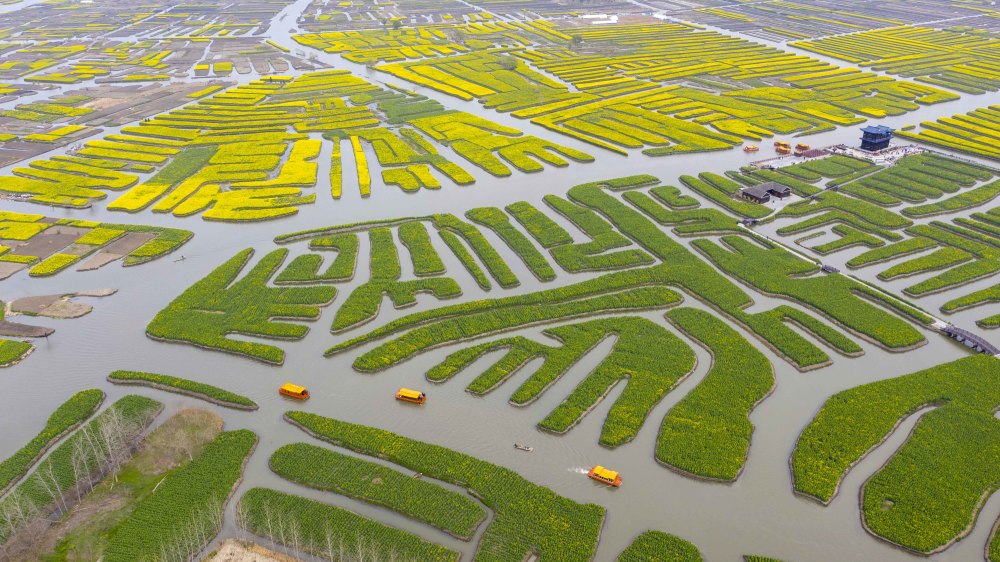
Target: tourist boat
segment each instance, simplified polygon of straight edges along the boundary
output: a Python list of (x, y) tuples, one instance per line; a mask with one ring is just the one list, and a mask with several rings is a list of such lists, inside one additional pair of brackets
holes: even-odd
[(743, 151), (746, 152), (755, 152), (759, 151), (759, 146), (757, 145), (747, 145), (743, 147)]
[(787, 146), (780, 146), (775, 148), (776, 152), (780, 154), (786, 155), (791, 153), (792, 149), (786, 145)]
[(424, 404), (427, 398), (426, 394), (415, 390), (404, 388), (400, 388), (395, 396), (397, 400), (419, 404)]
[(786, 141), (784, 141), (778, 140), (773, 143), (775, 148), (784, 146), (786, 147), (790, 147), (790, 144)]
[(279, 388), (279, 393), (285, 396), (301, 400), (305, 400), (309, 398), (310, 394), (306, 388), (301, 386), (290, 383), (286, 383)]
[(801, 151), (803, 152), (808, 150), (811, 148), (810, 145), (803, 143), (797, 143), (795, 147), (796, 152), (797, 151)]
[(524, 444), (518, 443), (514, 443), (514, 448), (520, 450), (528, 452), (532, 452), (533, 451), (533, 447)]
[(591, 468), (587, 475), (590, 478), (614, 487), (618, 487), (622, 484), (622, 479), (618, 472), (607, 469), (605, 467), (598, 465)]

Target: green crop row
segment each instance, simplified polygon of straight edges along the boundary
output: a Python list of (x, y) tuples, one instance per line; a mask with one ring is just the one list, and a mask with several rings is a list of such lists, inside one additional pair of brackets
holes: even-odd
[(904, 157), (894, 165), (849, 183), (843, 180), (837, 182), (842, 191), (884, 206), (896, 205), (904, 201), (915, 203), (922, 203), (928, 199), (937, 199), (945, 193), (956, 193), (963, 187), (973, 186), (976, 182), (989, 179), (993, 174), (987, 169), (974, 164), (970, 164), (932, 154), (923, 153)]
[(380, 560), (418, 560), (422, 562), (458, 562), (459, 554), (442, 546), (428, 542), (409, 532), (388, 526), (339, 507), (265, 488), (254, 488), (243, 494), (238, 507), (240, 525), (248, 531), (278, 544), (332, 560), (343, 560), (341, 552), (360, 553), (365, 559)]
[(614, 346), (608, 356), (603, 359), (571, 393), (537, 425), (544, 430), (563, 433), (569, 430), (617, 384), (623, 379), (627, 382), (625, 388), (608, 413), (601, 432), (600, 443), (608, 447), (617, 447), (634, 439), (654, 406), (695, 367), (695, 356), (688, 346), (671, 332), (656, 323), (641, 317), (604, 318), (570, 326), (562, 326), (553, 332), (563, 341), (589, 341), (588, 349), (611, 334), (617, 336)]
[(767, 249), (736, 236), (725, 236), (722, 241), (731, 251), (709, 240), (695, 240), (694, 245), (714, 263), (728, 273), (737, 277), (766, 293), (782, 295), (815, 308), (839, 323), (891, 349), (904, 349), (925, 342), (923, 335), (906, 322), (857, 296), (860, 292), (884, 305), (893, 306), (886, 297), (843, 275), (826, 275), (800, 276), (816, 271), (818, 267), (776, 247)]
[(411, 518), (431, 525), (468, 541), (487, 514), (479, 504), (468, 497), (425, 480), (417, 479), (382, 465), (305, 443), (296, 443), (279, 448), (269, 459), (269, 467), (281, 477), (311, 488), (333, 492), (385, 507)]
[(521, 259), (528, 268), (539, 280), (548, 281), (555, 279), (556, 274), (547, 260), (528, 238), (512, 225), (506, 215), (499, 208), (491, 207), (484, 207), (470, 210), (466, 213), (466, 217), (474, 222), (490, 229), (506, 243)]
[(450, 214), (438, 214), (432, 216), (434, 225), (440, 232), (449, 231), (469, 245), (472, 251), (482, 262), (488, 272), (503, 288), (510, 288), (518, 286), (520, 282), (507, 265), (503, 258), (475, 226), (469, 223), (465, 222)]
[(695, 545), (674, 535), (658, 531), (647, 531), (636, 537), (633, 541), (617, 558), (617, 562), (703, 562), (703, 557)]
[[(920, 418), (906, 443), (864, 486), (862, 500), (863, 519), (869, 531), (889, 541), (918, 552), (929, 553), (946, 547), (971, 531), (983, 500), (1000, 487), (1000, 466), (991, 460), (1000, 455), (1000, 427), (993, 413), (1000, 404), (1000, 397), (979, 385), (978, 392), (994, 398), (988, 409), (970, 408), (954, 397), (948, 404), (925, 414)], [(988, 385), (993, 386), (1000, 371), (996, 367), (997, 359), (988, 357), (995, 365), (983, 368), (993, 376)]]
[(903, 292), (909, 295), (916, 296), (949, 289), (958, 286), (986, 277), (992, 276), (1000, 270), (1000, 260), (994, 259), (981, 259), (959, 265), (909, 287), (905, 288)]
[(596, 346), (607, 334), (598, 330), (581, 331), (575, 324), (546, 329), (543, 334), (564, 343), (560, 346), (548, 346), (520, 336), (495, 340), (467, 347), (451, 354), (443, 361), (426, 372), (428, 380), (439, 382), (447, 380), (488, 352), (505, 349), (506, 353), (500, 360), (488, 367), (467, 386), (468, 392), (481, 395), (493, 390), (531, 360), (543, 358), (544, 362), (511, 396), (510, 403), (523, 405), (532, 401), (560, 377), (581, 357)]
[(439, 235), (448, 247), (464, 266), (466, 270), (473, 278), (482, 290), (488, 290), (492, 287), (489, 279), (458, 235), (449, 230), (439, 230)]
[(116, 384), (144, 385), (168, 391), (196, 397), (225, 406), (241, 409), (256, 410), (259, 406), (247, 397), (210, 385), (174, 376), (143, 372), (118, 370), (111, 373), (108, 377), (109, 382)]
[[(374, 318), (377, 314), (385, 296), (388, 295), (396, 308), (401, 308), (415, 304), (417, 293), (426, 292), (440, 300), (458, 297), (463, 293), (455, 279), (439, 277), (400, 281), (401, 269), (398, 252), (390, 229), (385, 226), (369, 230), (370, 246), (370, 279), (355, 289), (338, 309), (332, 325), (332, 331), (339, 332), (353, 328)], [(418, 258), (412, 252), (416, 269)]]
[[(14, 530), (42, 514), (47, 514), (56, 508), (64, 508), (78, 485), (82, 487), (103, 474), (115, 457), (134, 444), (163, 406), (160, 402), (140, 396), (129, 395), (120, 399), (60, 444), (40, 463), (32, 474), (26, 478), (0, 502), (0, 513), (5, 514), (6, 524), (0, 530), (0, 544), (6, 541)], [(102, 430), (105, 435), (118, 437), (108, 440), (102, 439)]]
[[(504, 357), (489, 367), (472, 382), (466, 389), (473, 394), (482, 395), (491, 391), (530, 360), (545, 354), (547, 347), (532, 340), (516, 336), (511, 338), (498, 339), (466, 347), (450, 354), (442, 361), (428, 370), (425, 376), (429, 381), (438, 383), (447, 381), (487, 353), (503, 349), (508, 351)], [(546, 329), (545, 334), (551, 333)]]
[(711, 314), (695, 308), (679, 308), (668, 312), (666, 316), (684, 332), (707, 348), (712, 355), (712, 367), (700, 384), (668, 412), (661, 426), (655, 453), (657, 460), (679, 470), (705, 478), (731, 481), (737, 478), (748, 455), (753, 428), (748, 416), (754, 408), (774, 387), (773, 369), (766, 357), (736, 331)]
[(947, 268), (972, 260), (974, 256), (963, 250), (952, 247), (943, 247), (925, 255), (896, 264), (878, 274), (878, 279), (887, 280), (924, 273)]
[[(783, 208), (776, 216), (781, 217), (799, 217), (817, 213), (821, 211), (839, 211), (853, 216), (872, 227), (887, 229), (895, 229), (910, 226), (913, 222), (900, 216), (893, 212), (868, 202), (860, 200), (830, 191), (825, 191), (813, 198), (805, 201), (795, 202)], [(793, 229), (784, 226), (778, 233), (783, 234), (802, 230), (801, 228)], [(863, 230), (870, 231), (869, 228), (864, 228), (854, 224)]]
[(379, 457), (387, 461), (436, 479), (465, 487), (494, 512), (494, 519), (484, 533), (473, 560), (480, 562), (520, 562), (531, 553), (568, 562), (587, 562), (593, 559), (604, 517), (604, 509), (594, 504), (580, 504), (526, 480), (514, 471), (441, 447), (406, 438), (384, 430), (348, 423), (303, 412), (288, 412), (285, 417), (316, 437), (368, 456)]
[(678, 188), (674, 186), (663, 185), (655, 187), (648, 192), (673, 210), (684, 210), (696, 208), (700, 206), (700, 202), (695, 198), (685, 194)]
[[(856, 342), (828, 324), (801, 310), (787, 305), (781, 305), (770, 310), (751, 316), (752, 320), (748, 321), (749, 325), (755, 329), (763, 329), (766, 324), (758, 321), (756, 319), (768, 318), (785, 322), (792, 322), (821, 340), (828, 345), (845, 355), (854, 356), (862, 354), (863, 350)], [(816, 364), (823, 363), (817, 359)], [(803, 355), (807, 352), (803, 350)]]
[(871, 248), (885, 245), (885, 241), (866, 233), (846, 225), (839, 224), (832, 227), (832, 231), (841, 236), (838, 239), (812, 247), (812, 250), (822, 255), (826, 255), (852, 246), (861, 245)]
[(995, 410), (1000, 403), (1000, 388), (994, 383), (1000, 374), (1000, 362), (988, 355), (975, 355), (896, 378), (870, 383), (841, 392), (830, 398), (798, 439), (791, 463), (795, 491), (828, 503), (851, 467), (883, 441), (904, 418), (928, 406), (938, 406), (936, 410), (918, 422), (918, 428), (900, 451), (865, 485), (865, 517), (873, 531), (897, 543), (922, 552), (929, 552), (958, 537), (972, 522), (983, 494), (996, 485), (995, 467), (987, 466), (975, 459), (988, 459), (997, 445)]
[[(840, 210), (832, 210), (815, 215), (798, 223), (779, 228), (777, 232), (781, 235), (787, 235), (805, 231), (833, 223), (841, 223), (850, 225), (857, 229), (891, 241), (901, 240), (903, 236), (895, 232), (875, 226), (852, 213)], [(857, 201), (863, 203), (868, 203), (863, 201)]]
[(908, 233), (930, 239), (949, 249), (952, 255), (959, 255), (957, 250), (975, 256), (976, 260), (959, 265), (904, 289), (905, 294), (920, 295), (945, 290), (995, 274), (1000, 268), (1000, 254), (997, 250), (995, 240), (986, 223), (982, 223), (982, 227), (974, 230), (952, 223), (935, 221), (928, 224), (920, 224), (907, 229)]
[(566, 231), (546, 215), (527, 202), (521, 201), (509, 205), (505, 208), (543, 248), (548, 249), (572, 243), (573, 239)]
[(212, 440), (197, 457), (169, 474), (157, 487), (156, 491), (138, 503), (128, 517), (111, 532), (103, 553), (103, 559), (109, 562), (167, 559), (171, 556), (182, 558), (195, 556), (211, 541), (222, 527), (223, 510), (230, 495), (241, 478), (244, 464), (258, 441), (253, 431), (246, 429), (221, 433)]
[[(675, 301), (666, 286), (680, 286), (756, 332), (801, 369), (828, 362), (830, 358), (800, 334), (784, 324), (789, 314), (747, 314), (742, 310), (751, 304), (751, 299), (732, 282), (656, 226), (653, 222), (604, 191), (604, 184), (597, 182), (570, 189), (570, 197), (578, 204), (558, 203), (564, 210), (583, 209), (578, 222), (596, 225), (590, 228), (609, 228), (608, 220), (630, 239), (637, 241), (642, 249), (656, 255), (664, 265), (618, 272), (556, 289), (519, 296), (477, 301), (420, 312), (393, 321), (369, 333), (337, 344), (328, 350), (328, 355), (368, 342), (405, 332), (365, 353), (355, 361), (355, 368), (366, 371), (380, 370), (430, 348), (542, 322), (550, 322), (597, 313), (666, 306)], [(761, 255), (731, 256), (741, 269), (768, 269), (760, 274), (771, 280), (765, 284), (793, 299), (815, 307), (851, 328), (899, 347), (918, 344), (924, 339), (906, 323), (856, 297), (856, 292), (924, 322), (924, 316), (844, 277), (826, 276), (798, 279), (799, 275), (815, 270), (816, 266), (774, 247)], [(674, 221), (693, 230), (733, 230), (735, 222), (731, 218), (721, 222), (704, 216), (702, 211), (669, 211), (641, 193), (630, 192), (629, 202), (639, 201), (641, 196), (651, 204), (655, 218)], [(803, 320), (812, 332), (846, 354), (857, 353), (857, 346), (820, 322)], [(750, 267), (771, 253), (767, 268)], [(501, 369), (490, 372), (493, 381), (502, 380), (505, 375)], [(520, 362), (511, 360), (503, 368), (516, 368)], [(606, 218), (598, 217), (593, 211), (600, 211)]]
[(996, 302), (1000, 302), (1000, 285), (994, 285), (951, 300), (940, 307), (943, 312), (950, 313), (958, 311), (967, 308)]
[(589, 237), (592, 241), (576, 244), (572, 243), (552, 248), (551, 251), (554, 259), (565, 271), (573, 273), (585, 271), (604, 271), (652, 264), (654, 259), (641, 249), (630, 248), (614, 252), (608, 251), (633, 245), (628, 239), (613, 229), (611, 225), (591, 210), (574, 204), (554, 195), (547, 195), (543, 198), (549, 206), (576, 226)]
[(980, 327), (988, 329), (992, 329), (1000, 327), (1000, 314), (995, 314), (997, 315), (992, 315), (977, 321), (976, 324)]
[(937, 246), (935, 242), (929, 239), (922, 237), (913, 237), (888, 245), (867, 251), (849, 260), (846, 265), (850, 268), (859, 268), (880, 263), (922, 251)]
[(902, 210), (903, 214), (910, 217), (923, 217), (962, 210), (978, 206), (995, 199), (1000, 193), (1000, 179), (990, 183), (937, 202), (910, 207)]
[(869, 162), (855, 158), (841, 155), (834, 155), (827, 157), (818, 159), (814, 159), (795, 165), (781, 168), (782, 172), (789, 173), (794, 169), (805, 169), (826, 178), (840, 178), (847, 175), (856, 174), (863, 171), (868, 172), (872, 171), (873, 165)]
[(323, 262), (323, 257), (315, 254), (305, 254), (295, 257), (279, 274), (274, 280), (275, 284), (295, 284), (334, 283), (351, 279), (354, 275), (356, 266), (359, 244), (357, 235), (353, 233), (342, 233), (314, 239), (310, 242), (310, 250), (329, 251), (336, 251), (337, 255), (328, 268), (321, 274), (319, 270)]
[(820, 193), (822, 190), (818, 187), (807, 182), (802, 181), (779, 171), (764, 169), (758, 169), (750, 171), (750, 176), (759, 180), (766, 181), (773, 181), (786, 186), (790, 188), (794, 194), (802, 197), (806, 197)]
[(771, 214), (772, 210), (765, 206), (735, 199), (734, 197), (738, 196), (741, 186), (722, 176), (715, 174), (702, 173), (698, 178), (687, 175), (680, 176), (680, 181), (686, 186), (724, 208), (740, 216), (760, 219)]
[[(679, 301), (679, 294), (663, 287), (630, 287), (636, 279), (648, 278), (642, 270), (630, 270), (616, 280), (605, 277), (571, 286), (552, 289), (527, 295), (471, 302), (435, 310), (428, 314), (419, 313), (402, 319), (397, 325), (411, 322), (421, 317), (428, 320), (411, 331), (358, 357), (353, 364), (355, 368), (364, 371), (380, 370), (427, 349), (453, 342), (566, 318), (618, 311), (639, 310), (664, 307)], [(342, 343), (328, 350), (328, 354), (350, 347), (386, 329), (382, 328), (369, 335)]]
[[(450, 355), (443, 363), (428, 371), (428, 380), (435, 380), (431, 377), (451, 376), (454, 374), (453, 367), (457, 363), (462, 363), (464, 367), (486, 352), (507, 348), (505, 355), (477, 376), (465, 389), (474, 395), (483, 395), (493, 390), (533, 359), (544, 357), (546, 362), (531, 376), (530, 381), (555, 368), (552, 358), (570, 356), (568, 345), (561, 348), (552, 348), (523, 337), (515, 337), (506, 339), (495, 340), (463, 349)], [(548, 329), (544, 333), (558, 338), (560, 328)], [(572, 348), (579, 348), (581, 344), (590, 343), (573, 340)], [(557, 377), (564, 373), (564, 369), (558, 372)], [(512, 397), (512, 402), (517, 403)]]
[(235, 333), (282, 339), (301, 339), (308, 331), (308, 327), (272, 320), (276, 318), (285, 318), (309, 320), (318, 318), (320, 307), (329, 304), (337, 293), (333, 287), (271, 287), (267, 284), (287, 257), (288, 249), (275, 250), (267, 255), (243, 277), (236, 280), (251, 258), (253, 250), (247, 249), (240, 252), (224, 264), (186, 290), (156, 315), (147, 327), (146, 334), (156, 339), (188, 343), (196, 346), (225, 351), (276, 364), (282, 364), (285, 352), (276, 346), (228, 338), (229, 334)]
[(426, 228), (422, 222), (412, 221), (399, 225), (398, 232), (401, 243), (406, 247), (410, 255), (414, 270), (414, 275), (419, 277), (442, 274), (446, 272), (446, 268), (432, 244)]
[(864, 168), (850, 174), (838, 177), (826, 183), (826, 187), (836, 187), (843, 186), (861, 178), (877, 172), (883, 169), (883, 166), (873, 165), (867, 168)]
[[(659, 187), (648, 190), (652, 197), (642, 192), (628, 192), (623, 195), (624, 199), (659, 223), (665, 225), (674, 225), (673, 232), (683, 236), (692, 236), (701, 234), (736, 233), (744, 233), (738, 223), (732, 216), (717, 209), (708, 208), (672, 210), (663, 206), (665, 201)], [(668, 186), (660, 186), (675, 189)]]
[(43, 430), (15, 453), (0, 463), (0, 492), (5, 492), (34, 465), (44, 452), (65, 434), (81, 424), (94, 413), (103, 401), (105, 396), (102, 390), (88, 389), (77, 393), (57, 408), (49, 417)]
[[(831, 500), (850, 468), (881, 442), (905, 417), (929, 405), (962, 404), (977, 410), (991, 411), (1000, 400), (1000, 386), (994, 383), (1000, 375), (1000, 361), (985, 355), (974, 355), (897, 378), (865, 384), (839, 393), (830, 398), (798, 439), (791, 461), (795, 490), (826, 503)], [(980, 446), (968, 440), (969, 445)]]

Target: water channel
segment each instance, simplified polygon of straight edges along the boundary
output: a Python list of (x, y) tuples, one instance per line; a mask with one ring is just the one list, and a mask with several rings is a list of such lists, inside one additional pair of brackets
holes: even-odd
[[(251, 428), (261, 438), (236, 497), (253, 486), (268, 486), (341, 505), (462, 551), (470, 560), (475, 547), (380, 508), (299, 487), (271, 474), (266, 460), (280, 445), (311, 439), (281, 419), (284, 412), (294, 408), (377, 427), (450, 448), (514, 469), (527, 478), (580, 502), (595, 502), (608, 510), (596, 560), (610, 561), (638, 534), (648, 529), (668, 531), (694, 543), (709, 561), (736, 562), (742, 554), (755, 553), (793, 561), (907, 561), (921, 559), (866, 534), (859, 518), (858, 489), (903, 441), (917, 419), (909, 419), (878, 449), (851, 472), (840, 493), (827, 508), (792, 494), (788, 459), (799, 433), (830, 394), (871, 381), (897, 376), (967, 355), (966, 349), (926, 329), (927, 345), (906, 354), (893, 354), (864, 342), (865, 356), (853, 359), (837, 356), (832, 366), (802, 374), (764, 347), (775, 368), (776, 389), (752, 414), (755, 431), (745, 471), (735, 484), (711, 484), (680, 475), (657, 464), (652, 457), (660, 420), (707, 372), (711, 357), (691, 339), (679, 334), (695, 351), (700, 363), (693, 374), (656, 406), (635, 441), (611, 451), (596, 444), (600, 428), (620, 386), (566, 436), (538, 432), (534, 425), (562, 400), (605, 355), (613, 342), (605, 341), (528, 408), (511, 407), (506, 398), (537, 364), (531, 364), (490, 395), (479, 399), (463, 390), (494, 355), (487, 356), (446, 384), (431, 385), (423, 374), (457, 347), (434, 350), (376, 375), (353, 372), (352, 361), (369, 346), (324, 359), (323, 351), (342, 339), (355, 336), (402, 315), (439, 306), (425, 294), (414, 308), (396, 312), (387, 300), (377, 320), (345, 334), (329, 334), (334, 313), (351, 289), (367, 279), (368, 240), (362, 235), (357, 278), (338, 286), (339, 295), (302, 341), (281, 344), (288, 354), (281, 368), (184, 345), (155, 342), (143, 334), (148, 321), (178, 294), (241, 249), (253, 246), (259, 257), (276, 247), (272, 237), (286, 232), (359, 221), (449, 212), (461, 216), (473, 206), (502, 206), (523, 199), (545, 209), (542, 197), (580, 183), (645, 172), (676, 186), (678, 175), (734, 169), (762, 157), (733, 151), (652, 158), (635, 153), (626, 158), (549, 132), (522, 120), (489, 111), (488, 118), (593, 154), (597, 161), (499, 179), (475, 169), (453, 154), (447, 155), (475, 173), (478, 182), (465, 188), (445, 183), (441, 190), (408, 194), (373, 179), (372, 197), (364, 202), (353, 187), (354, 163), (344, 158), (344, 198), (333, 202), (325, 180), (316, 187), (317, 204), (303, 206), (297, 216), (276, 221), (233, 225), (147, 212), (134, 215), (107, 212), (103, 202), (84, 210), (53, 209), (0, 200), (0, 208), (70, 218), (179, 227), (195, 231), (195, 237), (179, 251), (187, 259), (177, 262), (172, 255), (140, 267), (120, 268), (116, 263), (91, 273), (66, 272), (50, 278), (32, 279), (24, 272), (4, 281), (4, 299), (114, 286), (119, 292), (110, 298), (86, 299), (95, 309), (82, 319), (66, 320), (18, 317), (18, 321), (54, 326), (56, 334), (36, 343), (37, 351), (21, 364), (0, 372), (5, 391), (0, 395), (5, 431), (0, 432), (0, 458), (10, 454), (37, 432), (51, 411), (77, 390), (96, 387), (106, 390), (110, 401), (129, 392), (152, 396), (174, 410), (204, 403), (156, 391), (111, 386), (104, 377), (114, 369), (144, 370), (187, 377), (246, 394), (261, 406), (253, 413), (217, 409), (230, 429)], [(463, 285), (465, 299), (521, 293), (579, 281), (590, 276), (562, 274), (552, 283), (538, 283), (516, 256), (495, 244), (523, 283), (518, 289), (481, 291), (439, 240), (434, 240), (450, 273)], [(992, 524), (1000, 514), (1000, 498), (988, 500), (971, 535), (932, 559), (949, 562), (981, 560)], [(958, 101), (931, 106), (879, 122), (896, 126), (963, 112), (997, 101), (967, 95)], [(298, 0), (273, 18), (267, 37), (294, 50), (301, 49), (290, 37), (297, 16), (310, 0)], [(626, 483), (617, 491), (595, 484), (580, 473), (597, 463), (622, 471)], [(392, 401), (392, 393), (401, 386), (426, 389), (431, 399), (423, 408), (415, 408)], [(317, 52), (316, 59), (332, 67), (349, 69), (376, 83), (387, 77), (333, 55)], [(815, 146), (856, 142), (857, 128), (847, 127), (807, 138)], [(307, 386), (314, 397), (303, 405), (277, 396), (276, 388), (286, 380)], [(479, 103), (459, 101), (425, 89), (417, 90), (448, 107), (481, 114)], [(954, 316), (968, 324), (990, 313), (985, 307)], [(330, 146), (327, 142), (320, 157), (319, 178), (327, 178)], [(760, 308), (779, 302), (744, 287)], [(917, 301), (934, 314), (945, 295)], [(230, 509), (222, 537), (238, 535)], [(534, 453), (515, 452), (513, 442), (532, 444)], [(858, 252), (854, 250), (835, 254), (838, 265)], [(540, 338), (541, 327), (516, 333)], [(304, 242), (291, 245), (293, 255), (306, 251)], [(403, 253), (404, 279), (413, 277)], [(889, 285), (898, 290), (920, 277)], [(656, 321), (663, 311), (642, 314)], [(685, 306), (704, 307), (687, 297)], [(874, 281), (874, 271), (859, 274)]]

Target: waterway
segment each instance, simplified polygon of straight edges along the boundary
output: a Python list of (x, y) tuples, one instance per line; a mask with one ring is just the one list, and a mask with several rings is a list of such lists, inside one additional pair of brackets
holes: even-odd
[[(84, 210), (51, 209), (0, 200), (0, 208), (82, 219), (164, 225), (190, 229), (197, 234), (179, 253), (139, 267), (120, 268), (116, 263), (91, 273), (66, 272), (50, 278), (31, 279), (24, 272), (4, 281), (4, 299), (114, 286), (116, 296), (89, 300), (95, 311), (78, 320), (23, 319), (57, 329), (27, 360), (0, 373), (4, 391), (0, 395), (5, 431), (0, 432), (0, 458), (10, 454), (38, 431), (51, 411), (78, 389), (103, 388), (111, 401), (129, 392), (147, 395), (167, 403), (169, 411), (205, 403), (152, 390), (111, 386), (104, 377), (114, 369), (147, 370), (192, 378), (245, 394), (261, 405), (258, 412), (219, 410), (229, 428), (251, 428), (261, 438), (236, 497), (253, 486), (268, 486), (342, 505), (462, 551), (468, 561), (476, 547), (386, 511), (335, 495), (313, 492), (279, 479), (267, 467), (268, 456), (283, 444), (311, 439), (281, 419), (285, 411), (298, 408), (352, 422), (367, 424), (454, 449), (514, 469), (527, 478), (575, 500), (600, 504), (608, 510), (596, 560), (610, 561), (638, 534), (648, 529), (668, 531), (695, 543), (709, 561), (736, 562), (742, 554), (754, 553), (792, 561), (907, 561), (921, 558), (883, 543), (863, 531), (858, 510), (858, 489), (901, 443), (917, 418), (906, 421), (887, 442), (850, 473), (838, 497), (825, 507), (792, 494), (788, 459), (798, 435), (830, 394), (868, 382), (893, 377), (967, 355), (966, 349), (928, 330), (928, 345), (904, 354), (893, 354), (865, 342), (862, 358), (836, 357), (833, 366), (803, 374), (765, 348), (775, 370), (776, 390), (751, 414), (756, 430), (745, 470), (735, 484), (707, 483), (677, 474), (657, 464), (652, 457), (660, 420), (707, 372), (711, 357), (692, 340), (678, 333), (694, 350), (700, 362), (694, 373), (657, 405), (636, 440), (613, 451), (597, 445), (600, 427), (621, 385), (564, 437), (540, 432), (534, 426), (597, 365), (613, 344), (609, 339), (591, 352), (531, 406), (517, 409), (506, 403), (511, 392), (530, 374), (533, 364), (486, 397), (474, 397), (463, 389), (496, 355), (487, 356), (446, 384), (431, 385), (423, 374), (457, 347), (434, 350), (378, 374), (359, 374), (350, 365), (368, 346), (324, 359), (324, 349), (402, 315), (439, 305), (423, 294), (414, 308), (396, 312), (387, 300), (376, 321), (342, 335), (328, 332), (336, 309), (350, 291), (367, 279), (368, 241), (362, 235), (357, 278), (338, 287), (339, 295), (302, 341), (281, 344), (288, 354), (281, 368), (189, 346), (150, 341), (143, 332), (151, 318), (181, 292), (244, 247), (256, 248), (257, 258), (276, 247), (272, 239), (281, 233), (351, 222), (449, 212), (460, 216), (475, 206), (503, 206), (522, 199), (544, 208), (543, 195), (562, 194), (575, 184), (644, 172), (676, 185), (678, 175), (735, 169), (762, 156), (735, 151), (652, 158), (636, 153), (626, 158), (553, 134), (507, 115), (488, 112), (488, 118), (593, 154), (596, 162), (497, 179), (475, 169), (477, 184), (409, 194), (374, 181), (370, 200), (362, 201), (353, 186), (353, 161), (344, 158), (345, 196), (335, 203), (325, 182), (316, 187), (317, 204), (304, 206), (296, 217), (269, 222), (234, 225), (146, 212), (134, 215), (106, 212), (103, 202)], [(551, 283), (539, 283), (513, 254), (496, 245), (523, 283), (517, 289), (482, 292), (440, 242), (435, 242), (449, 270), (461, 283), (467, 299), (515, 294), (575, 282), (593, 276), (561, 274)], [(980, 560), (993, 522), (1000, 516), (1000, 499), (988, 500), (970, 537), (930, 559), (950, 562)], [(966, 111), (991, 103), (983, 97), (969, 97), (880, 121), (893, 127)], [(309, 0), (298, 0), (274, 17), (267, 36), (293, 50), (302, 49), (289, 38), (297, 16)], [(596, 463), (622, 471), (626, 484), (614, 491), (590, 481), (581, 473)], [(396, 402), (391, 396), (401, 385), (426, 390), (431, 400), (420, 409)], [(844, 128), (807, 138), (815, 146), (856, 142), (857, 128)], [(287, 380), (309, 387), (313, 397), (303, 405), (280, 397), (275, 389)], [(316, 53), (317, 60), (337, 68), (347, 68), (376, 83), (386, 77), (328, 54)], [(450, 108), (481, 113), (478, 103), (458, 101), (432, 91), (418, 90)], [(967, 324), (990, 313), (986, 306), (954, 316)], [(230, 509), (221, 538), (239, 535)], [(760, 308), (779, 302), (746, 288)], [(330, 146), (320, 156), (319, 178), (327, 177)], [(933, 312), (940, 303), (937, 295), (917, 302)], [(533, 454), (514, 451), (515, 441), (534, 446)], [(539, 339), (543, 328), (531, 328), (516, 333)], [(836, 253), (838, 266), (857, 251)], [(305, 251), (305, 242), (290, 245), (294, 255)], [(404, 278), (413, 278), (408, 263), (403, 259)], [(658, 321), (663, 311), (642, 314)], [(897, 289), (920, 278), (889, 285)], [(688, 297), (686, 306), (704, 307)]]

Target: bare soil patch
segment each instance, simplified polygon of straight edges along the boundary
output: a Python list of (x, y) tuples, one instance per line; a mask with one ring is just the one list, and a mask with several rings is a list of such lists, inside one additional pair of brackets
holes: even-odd
[(216, 552), (210, 555), (202, 562), (294, 562), (296, 559), (268, 549), (255, 543), (247, 543), (231, 539), (225, 541)]

